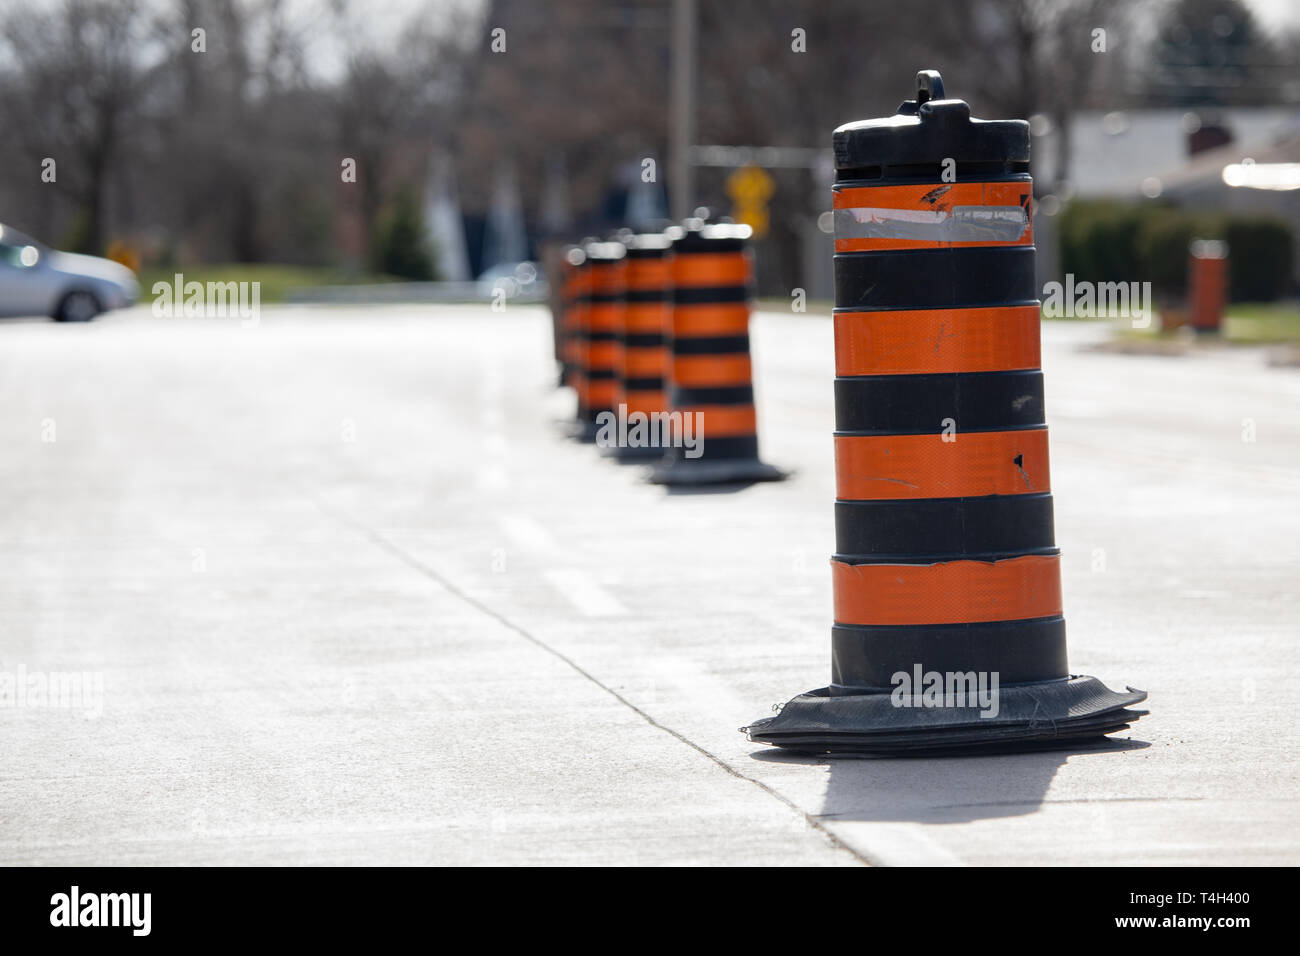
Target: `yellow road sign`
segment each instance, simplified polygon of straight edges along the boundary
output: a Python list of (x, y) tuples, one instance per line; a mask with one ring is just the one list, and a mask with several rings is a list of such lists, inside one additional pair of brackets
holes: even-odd
[(755, 238), (762, 238), (767, 234), (769, 226), (768, 203), (775, 190), (775, 180), (759, 166), (749, 165), (736, 170), (726, 179), (726, 192), (733, 202), (733, 217), (736, 221), (747, 224), (752, 228)]

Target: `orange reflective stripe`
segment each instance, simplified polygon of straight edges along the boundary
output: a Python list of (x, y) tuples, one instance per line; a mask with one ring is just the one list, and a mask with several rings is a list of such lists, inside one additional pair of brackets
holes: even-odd
[(1005, 182), (932, 183), (870, 187), (857, 187), (833, 190), (833, 209), (870, 207), (945, 210), (957, 205), (980, 206), (1024, 206), (1023, 200), (1032, 193), (1030, 181), (1019, 180)]
[(746, 385), (751, 383), (752, 373), (750, 358), (746, 353), (710, 356), (682, 356), (674, 358), (672, 374), (673, 380), (678, 385), (689, 387), (698, 387), (736, 385)]
[(666, 257), (655, 259), (629, 259), (625, 278), (627, 290), (650, 291), (669, 287), (672, 281), (671, 272), (671, 261)]
[(617, 305), (595, 304), (588, 308), (585, 317), (585, 328), (590, 331), (610, 332), (619, 330), (622, 319), (622, 307)]
[(746, 303), (740, 302), (732, 304), (709, 304), (677, 306), (673, 309), (673, 333), (677, 338), (723, 336), (737, 336), (746, 334), (749, 326), (750, 310)]
[(687, 406), (680, 409), (684, 415), (700, 412), (703, 416), (697, 429), (697, 436), (706, 442), (711, 437), (724, 437), (756, 435), (756, 416), (755, 407), (751, 406)]
[(617, 342), (593, 342), (588, 344), (586, 356), (588, 368), (608, 368), (615, 367), (619, 364), (621, 356), (621, 350)]
[[(873, 187), (857, 187), (833, 191), (833, 209), (878, 209), (897, 210), (905, 213), (951, 215), (954, 207), (1014, 207), (1027, 208), (1032, 184), (1023, 181), (979, 183), (936, 183)], [(1027, 215), (1023, 233), (1017, 239), (1004, 241), (981, 239), (954, 242), (882, 237), (862, 238), (836, 238), (835, 247), (836, 252), (873, 251), (897, 249), (978, 246), (1033, 245), (1032, 219)]]
[(726, 253), (681, 253), (674, 256), (672, 264), (672, 277), (675, 284), (681, 287), (704, 287), (744, 285), (750, 278), (750, 264), (748, 256), (742, 252)]
[(1062, 601), (1058, 556), (1031, 555), (990, 562), (961, 560), (929, 565), (850, 565), (832, 560), (834, 618), (837, 623), (855, 625), (930, 625), (1027, 619), (1061, 615)]
[(838, 312), (834, 314), (836, 374), (844, 376), (887, 374), (912, 374), (992, 371), (1039, 368), (1041, 364), (1039, 306), (1038, 305), (955, 310), (944, 309), (895, 312)]
[(612, 408), (617, 392), (617, 384), (613, 379), (607, 380), (589, 380), (587, 384), (587, 403), (588, 407), (607, 409)]
[(636, 411), (647, 413), (666, 411), (668, 407), (665, 393), (661, 391), (634, 391), (623, 393), (621, 399), (628, 407), (629, 412)]
[(651, 348), (628, 348), (624, 350), (624, 376), (630, 378), (660, 375), (666, 371), (668, 363), (668, 350), (662, 346)]
[(944, 441), (941, 434), (868, 436), (834, 436), (838, 499), (842, 500), (904, 499), (1023, 494), (1050, 491), (1047, 428), (1012, 431), (955, 433), (955, 441)]
[(625, 307), (624, 320), (624, 327), (627, 332), (662, 333), (671, 326), (672, 307), (666, 303), (630, 303)]

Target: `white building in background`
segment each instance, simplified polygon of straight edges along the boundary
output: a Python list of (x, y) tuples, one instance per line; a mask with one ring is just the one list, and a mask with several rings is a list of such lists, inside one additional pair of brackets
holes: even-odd
[(1271, 199), (1245, 194), (1258, 191), (1234, 189), (1222, 180), (1222, 167), (1249, 158), (1261, 163), (1265, 157), (1294, 156), (1300, 137), (1300, 109), (1283, 107), (1204, 107), (1193, 109), (1144, 109), (1108, 112), (1083, 110), (1072, 116), (1068, 137), (1069, 157), (1063, 181), (1059, 168), (1060, 133), (1046, 116), (1031, 117), (1031, 168), (1038, 197), (1034, 222), (1040, 283), (1059, 278), (1055, 214), (1072, 198), (1130, 201), (1163, 198), (1191, 208), (1215, 208), (1238, 211), (1265, 211), (1270, 202), (1277, 215), (1298, 221), (1300, 192), (1274, 193)]
[[(1147, 109), (1109, 112), (1083, 111), (1073, 115), (1069, 131), (1069, 157), (1064, 200), (1076, 196), (1087, 198), (1137, 199), (1159, 193), (1156, 186), (1165, 176), (1175, 174), (1191, 160), (1199, 140), (1209, 149), (1222, 144), (1204, 136), (1214, 127), (1226, 133), (1233, 147), (1248, 155), (1251, 148), (1269, 146), (1300, 132), (1300, 110), (1293, 108), (1229, 108), (1171, 109)], [(1045, 116), (1031, 118), (1031, 161), (1037, 191), (1041, 196), (1053, 192), (1062, 178), (1058, 166), (1060, 132)]]

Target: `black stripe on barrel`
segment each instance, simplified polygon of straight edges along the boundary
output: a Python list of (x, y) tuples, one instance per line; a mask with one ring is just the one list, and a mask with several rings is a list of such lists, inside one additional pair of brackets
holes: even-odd
[(1045, 422), (1042, 371), (1014, 371), (836, 378), (834, 385), (836, 425), (840, 433), (875, 434), (942, 434), (946, 432), (998, 431), (1042, 426)]

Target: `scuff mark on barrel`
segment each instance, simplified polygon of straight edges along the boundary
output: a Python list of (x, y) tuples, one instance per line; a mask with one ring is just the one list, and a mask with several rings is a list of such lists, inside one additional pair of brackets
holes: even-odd
[(921, 197), (923, 202), (933, 205), (945, 194), (951, 189), (951, 185), (943, 185), (927, 193)]
[(1024, 480), (1028, 488), (1033, 488), (1033, 483), (1023, 467), (1023, 453), (1017, 455), (1013, 460), (1013, 461)]

